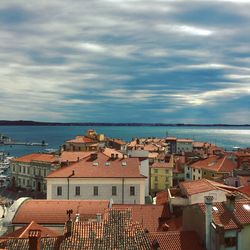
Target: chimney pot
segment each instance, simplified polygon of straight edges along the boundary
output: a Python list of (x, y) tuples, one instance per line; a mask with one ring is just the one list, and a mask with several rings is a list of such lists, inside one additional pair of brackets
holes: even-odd
[(39, 250), (41, 249), (41, 245), (40, 241), (41, 237), (41, 230), (30, 230), (29, 233), (29, 250)]

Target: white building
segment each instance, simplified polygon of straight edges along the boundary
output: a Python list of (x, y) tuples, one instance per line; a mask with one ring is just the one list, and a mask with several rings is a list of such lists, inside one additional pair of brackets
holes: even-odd
[(69, 166), (58, 169), (47, 176), (47, 199), (58, 199), (62, 200), (64, 199), (77, 200), (75, 199), (84, 200), (108, 200), (113, 199), (114, 203), (125, 204), (145, 204), (145, 183), (146, 177), (140, 173), (140, 162), (138, 158), (126, 158), (120, 159), (115, 157), (109, 157), (100, 152), (98, 153), (93, 153), (88, 157), (83, 159), (76, 163)]

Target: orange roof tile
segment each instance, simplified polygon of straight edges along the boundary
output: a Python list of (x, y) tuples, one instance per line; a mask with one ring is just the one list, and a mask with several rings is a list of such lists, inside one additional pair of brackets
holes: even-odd
[(55, 155), (51, 154), (45, 154), (37, 153), (33, 153), (35, 154), (30, 154), (17, 158), (16, 158), (11, 161), (20, 162), (24, 162), (29, 163), (33, 161), (46, 162), (53, 163), (58, 161), (58, 159)]
[(140, 164), (138, 158), (113, 159), (107, 156), (100, 152), (99, 152), (96, 159), (94, 159), (90, 156), (80, 161), (69, 166), (58, 169), (50, 173), (46, 178), (66, 178), (71, 174), (74, 169), (74, 175), (70, 178), (118, 178), (116, 177), (123, 178), (121, 177), (130, 178), (147, 178), (141, 175), (139, 167)]
[(244, 186), (239, 188), (238, 190), (242, 193), (246, 195), (250, 198), (250, 185), (246, 186)]
[(107, 155), (105, 156), (111, 157), (112, 154), (116, 155), (114, 156), (118, 155), (118, 158), (123, 158), (123, 154), (120, 152), (114, 149), (109, 148), (105, 148), (103, 152), (103, 154)]
[(60, 235), (56, 232), (48, 228), (42, 226), (33, 221), (31, 221), (29, 225), (22, 227), (15, 231), (3, 236), (5, 238), (14, 238), (12, 237), (19, 238), (28, 238), (29, 236), (29, 230), (41, 230), (41, 237), (56, 237)]
[(191, 165), (192, 168), (203, 169), (204, 169), (217, 172), (230, 172), (234, 170), (237, 166), (236, 162), (234, 162), (226, 157), (228, 156), (220, 157), (216, 156), (212, 156), (205, 159), (197, 161)]
[(168, 192), (166, 191), (160, 191), (162, 192), (158, 192), (156, 195), (156, 204), (158, 205), (162, 205), (167, 203), (169, 198), (168, 196)]
[(92, 153), (94, 152), (86, 152), (78, 151), (74, 152), (68, 151), (63, 151), (60, 156), (61, 163), (62, 162), (68, 162), (66, 161), (73, 162), (77, 162), (79, 158), (79, 160), (80, 160), (87, 157)]
[[(126, 208), (131, 209), (132, 213), (132, 220), (135, 221), (140, 222), (138, 223), (142, 224), (143, 228), (148, 230), (150, 232), (154, 232), (162, 229), (160, 229), (161, 224), (165, 222), (170, 215), (169, 212), (167, 205), (144, 205), (134, 204), (130, 205), (126, 204), (113, 204), (113, 208), (118, 209), (122, 209)], [(161, 222), (159, 222), (159, 218), (162, 218)]]
[(67, 217), (66, 210), (71, 209), (73, 210), (73, 214), (79, 213), (82, 219), (86, 218), (95, 217), (97, 213), (104, 213), (104, 209), (108, 208), (109, 201), (105, 200), (27, 200), (20, 206), (15, 215), (12, 221), (13, 224), (27, 224), (31, 222), (31, 221), (35, 221), (40, 224), (63, 224), (67, 221)]
[(196, 232), (192, 231), (171, 231), (169, 232), (165, 232), (149, 233), (149, 238), (152, 245), (154, 241), (157, 241), (159, 244), (161, 250), (201, 250), (205, 249), (203, 248), (200, 240)]
[(199, 179), (201, 180), (179, 182), (181, 183), (179, 184), (184, 193), (188, 196), (199, 193), (206, 192), (213, 190), (223, 189), (226, 193), (227, 192), (238, 190), (236, 188), (229, 186), (224, 185), (216, 182), (205, 179)]
[(85, 136), (76, 136), (75, 138), (67, 141), (65, 142), (74, 143), (94, 143), (97, 142), (92, 139)]

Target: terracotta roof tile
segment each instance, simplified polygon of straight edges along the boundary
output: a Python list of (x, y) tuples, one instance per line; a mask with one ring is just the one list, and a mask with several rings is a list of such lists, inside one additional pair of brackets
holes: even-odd
[(54, 163), (52, 162), (57, 162), (58, 160), (58, 158), (54, 156), (56, 155), (51, 154), (47, 154), (33, 153), (35, 154), (30, 154), (17, 158), (16, 158), (11, 161), (20, 162), (24, 162), (29, 163), (33, 161), (45, 162)]
[(170, 231), (172, 232), (150, 233), (149, 236), (151, 244), (152, 245), (154, 241), (158, 241), (161, 250), (203, 250), (203, 248), (200, 240), (196, 232), (192, 231)]
[(182, 190), (185, 194), (189, 196), (195, 194), (199, 193), (206, 192), (213, 190), (223, 189), (226, 193), (227, 192), (238, 190), (236, 188), (229, 186), (224, 185), (216, 182), (205, 179), (199, 179), (201, 180), (190, 181), (186, 181), (182, 182), (179, 184)]
[(68, 143), (95, 143), (96, 141), (92, 139), (85, 136), (76, 136), (74, 139), (66, 141)]
[(151, 168), (171, 168), (172, 170), (172, 167), (170, 163), (165, 163), (167, 162), (161, 163), (163, 162), (157, 162), (153, 163), (150, 167)]
[(49, 174), (46, 178), (67, 178), (70, 174), (71, 176), (73, 169), (75, 174), (70, 178), (110, 178), (110, 177), (114, 178), (119, 177), (119, 178), (123, 177), (132, 178), (147, 178), (141, 175), (139, 167), (140, 163), (138, 158), (113, 159), (112, 159), (102, 153), (98, 153), (97, 158), (93, 158), (90, 156), (80, 161), (69, 166), (58, 169)]
[(14, 238), (12, 237), (19, 238), (28, 238), (29, 236), (29, 230), (41, 230), (41, 237), (57, 237), (59, 234), (56, 232), (52, 230), (42, 226), (38, 224), (33, 221), (28, 225), (23, 227), (13, 232), (3, 236), (5, 238)]
[(86, 218), (87, 219), (93, 217), (95, 218), (97, 213), (104, 213), (104, 210), (108, 207), (109, 201), (105, 200), (87, 200), (89, 201), (83, 200), (27, 200), (20, 206), (15, 215), (12, 221), (13, 224), (27, 224), (31, 222), (31, 221), (35, 221), (40, 224), (64, 224), (67, 219), (66, 210), (72, 209), (74, 214), (79, 213), (82, 219)]
[(244, 186), (239, 188), (238, 190), (242, 193), (246, 195), (250, 198), (250, 185), (246, 186)]
[(228, 158), (228, 156), (221, 157), (217, 156), (211, 156), (207, 158), (202, 160), (197, 161), (190, 166), (193, 168), (204, 169), (217, 172), (232, 172), (237, 166), (236, 162), (234, 162)]
[(94, 152), (85, 152), (79, 151), (75, 152), (67, 151), (63, 151), (60, 156), (61, 163), (62, 162), (68, 162), (66, 161), (73, 162), (77, 162), (79, 158), (79, 160), (80, 160), (87, 157), (92, 153)]
[(161, 225), (165, 223), (167, 219), (170, 215), (170, 213), (167, 205), (141, 205), (137, 204), (131, 205), (113, 204), (113, 207), (116, 209), (126, 208), (131, 209), (132, 213), (132, 220), (138, 222), (143, 225), (143, 228), (148, 230), (149, 232), (153, 232), (161, 230)]
[[(250, 224), (250, 200), (236, 200), (235, 203), (234, 208), (235, 208), (233, 212), (230, 211), (227, 207), (225, 202), (219, 202), (213, 203), (212, 215), (213, 217), (213, 222), (218, 225), (223, 225), (224, 229), (226, 230), (239, 229), (241, 225), (248, 224)], [(205, 213), (205, 205), (203, 204), (199, 204), (199, 206), (202, 212)]]

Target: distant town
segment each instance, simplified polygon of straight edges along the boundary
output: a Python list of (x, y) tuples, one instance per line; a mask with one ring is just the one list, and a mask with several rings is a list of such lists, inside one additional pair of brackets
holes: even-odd
[(119, 122), (121, 123), (100, 122), (46, 122), (30, 121), (22, 120), (12, 121), (4, 120), (0, 120), (0, 126), (217, 126), (224, 126), (222, 127), (229, 126), (240, 126), (238, 127), (246, 126), (250, 126), (250, 124), (205, 124), (175, 123), (134, 123), (136, 122), (125, 123)]
[[(235, 147), (232, 151), (227, 151), (215, 144), (191, 139), (166, 136), (162, 138), (152, 137), (132, 138), (128, 143), (119, 138), (112, 138), (90, 128), (84, 133), (64, 142), (58, 149), (25, 155), (15, 158), (0, 152), (0, 196), (1, 200), (0, 213), (1, 219), (0, 236), (0, 249), (137, 249), (200, 250), (224, 249), (250, 250), (250, 148)], [(17, 121), (16, 122), (0, 121), (0, 125), (41, 125), (41, 123)], [(9, 144), (14, 141), (6, 135), (1, 135), (0, 142)], [(42, 123), (42, 125), (60, 125), (60, 123)], [(175, 126), (184, 126), (184, 124), (171, 124)], [(89, 126), (97, 123), (83, 123)], [(140, 127), (141, 122), (132, 125)], [(163, 124), (150, 124), (155, 127)], [(206, 126), (221, 126), (218, 124)]]

